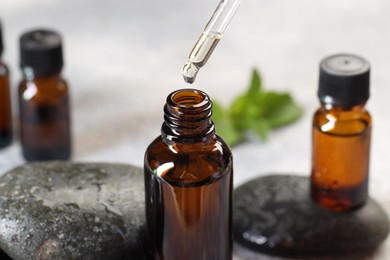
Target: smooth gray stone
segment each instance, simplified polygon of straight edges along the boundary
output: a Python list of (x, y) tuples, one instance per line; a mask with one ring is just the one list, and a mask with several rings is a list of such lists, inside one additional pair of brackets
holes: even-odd
[(363, 207), (349, 212), (332, 212), (321, 207), (311, 200), (309, 194), (309, 181), (306, 177), (287, 175), (271, 175), (252, 180), (242, 185), (235, 190), (233, 197), (233, 232), (235, 241), (251, 249), (264, 253), (279, 255), (318, 256), (331, 255), (338, 256), (343, 255), (347, 257), (353, 255), (370, 255), (389, 234), (389, 220), (384, 210), (374, 200), (369, 199)]
[(7, 173), (0, 180), (0, 248), (12, 258), (18, 260), (26, 260), (35, 259), (39, 260), (74, 259), (92, 260), (139, 259), (144, 258), (144, 249), (146, 234), (146, 228), (144, 212), (144, 188), (143, 173), (141, 169), (127, 165), (90, 163), (53, 162), (26, 164)]

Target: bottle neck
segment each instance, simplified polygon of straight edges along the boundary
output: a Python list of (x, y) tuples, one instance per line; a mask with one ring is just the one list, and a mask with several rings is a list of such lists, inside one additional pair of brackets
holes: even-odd
[(357, 105), (345, 107), (343, 106), (337, 106), (331, 103), (327, 103), (321, 102), (321, 109), (326, 111), (345, 112), (358, 112), (365, 111), (365, 103), (362, 103)]
[(338, 120), (339, 121), (352, 120), (360, 118), (366, 114), (367, 114), (367, 111), (364, 105), (366, 104), (361, 104), (346, 108), (347, 107), (335, 106), (331, 104), (321, 104), (321, 106), (319, 110), (324, 114), (325, 114), (328, 119), (332, 121)]
[(170, 143), (168, 142), (182, 143), (187, 143), (210, 142), (215, 136), (215, 129), (214, 124), (211, 120), (212, 110), (212, 103), (207, 94), (201, 91), (193, 89), (182, 89), (184, 90), (179, 90), (172, 93), (168, 96), (164, 109), (164, 122), (161, 130), (164, 142)]
[(55, 72), (48, 74), (39, 74), (34, 71), (35, 70), (29, 67), (27, 67), (22, 69), (23, 78), (27, 81), (40, 80), (57, 79), (61, 77), (61, 71)]

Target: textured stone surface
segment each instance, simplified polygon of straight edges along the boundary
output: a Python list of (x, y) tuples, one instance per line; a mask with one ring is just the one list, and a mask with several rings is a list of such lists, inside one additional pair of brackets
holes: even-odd
[(0, 248), (14, 259), (22, 260), (33, 259), (64, 259), (68, 260), (75, 259), (105, 259), (142, 259), (144, 253), (143, 249), (145, 234), (143, 173), (141, 169), (126, 165), (104, 164), (81, 164), (65, 162), (52, 162), (50, 163), (36, 163), (24, 165), (9, 172), (0, 179)]
[(236, 189), (234, 195), (234, 208), (233, 227), (234, 239), (243, 245), (260, 252), (281, 255), (333, 255), (370, 254), (387, 236), (389, 232), (389, 220), (385, 212), (372, 198), (362, 207), (354, 211), (342, 213), (328, 211), (311, 201), (309, 195), (309, 183), (306, 177), (283, 175), (273, 175), (258, 178), (244, 184)]

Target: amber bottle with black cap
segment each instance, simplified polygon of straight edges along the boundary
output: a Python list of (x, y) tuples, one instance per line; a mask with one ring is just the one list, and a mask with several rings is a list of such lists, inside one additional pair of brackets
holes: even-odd
[(338, 54), (323, 59), (320, 64), (320, 74), (318, 96), (322, 106), (315, 112), (313, 120), (312, 152), (311, 195), (314, 200), (324, 207), (336, 211), (344, 211), (351, 210), (363, 205), (367, 199), (368, 192), (369, 165), (371, 130), (371, 117), (365, 106), (369, 96), (370, 65), (366, 60), (359, 56), (348, 54)]
[(12, 123), (11, 101), (10, 88), (9, 74), (9, 70), (6, 64), (2, 61), (1, 57), (4, 49), (3, 43), (2, 32), (2, 26), (0, 20), (0, 148), (3, 148), (9, 145), (12, 141), (13, 134)]
[(226, 143), (216, 134), (214, 125), (210, 118), (212, 113), (212, 102), (204, 92), (192, 89), (184, 89), (173, 92), (168, 96), (164, 110), (164, 122), (161, 130), (162, 134), (150, 144), (145, 154), (144, 166), (146, 205), (146, 215), (151, 247), (151, 255), (153, 259), (185, 260), (220, 260), (231, 259), (232, 247), (231, 227), (232, 209), (232, 154)]
[(23, 34), (20, 39), (20, 64), (23, 74), (23, 79), (19, 85), (20, 131), (23, 155), (27, 161), (35, 161), (60, 159), (64, 160), (70, 158), (71, 152), (71, 132), (69, 97), (69, 90), (68, 85), (65, 80), (61, 77), (61, 71), (63, 67), (62, 38), (57, 32), (49, 30), (33, 30)]

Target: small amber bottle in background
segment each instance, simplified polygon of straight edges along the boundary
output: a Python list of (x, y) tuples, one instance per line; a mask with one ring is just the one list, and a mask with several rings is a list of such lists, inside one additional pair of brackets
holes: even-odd
[(336, 211), (347, 211), (363, 205), (368, 197), (368, 187), (371, 125), (371, 116), (365, 108), (365, 104), (369, 97), (370, 64), (364, 59), (355, 55), (343, 54), (326, 57), (320, 64), (320, 74), (318, 96), (322, 106), (315, 112), (313, 120), (312, 151), (311, 194), (314, 200), (326, 208)]
[(161, 128), (162, 135), (153, 141), (146, 151), (144, 165), (145, 179), (146, 215), (149, 232), (152, 257), (156, 259), (218, 260), (231, 259), (232, 247), (231, 233), (232, 179), (232, 155), (228, 146), (215, 132), (214, 124), (210, 119), (212, 112), (212, 102), (204, 92), (192, 89), (185, 89), (171, 93), (168, 97), (164, 108), (165, 120)]
[(20, 64), (23, 74), (23, 79), (20, 84), (18, 89), (20, 116), (20, 131), (23, 155), (27, 161), (62, 159), (69, 159), (71, 152), (71, 145), (69, 95), (68, 85), (60, 74), (63, 67), (62, 40), (60, 35), (54, 31), (46, 30), (33, 30), (22, 35), (20, 39), (20, 51), (21, 59)]
[(12, 141), (13, 134), (12, 125), (11, 99), (10, 90), (9, 71), (7, 66), (2, 62), (1, 56), (3, 52), (3, 48), (2, 31), (1, 20), (0, 23), (0, 148), (3, 148), (9, 145)]

